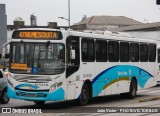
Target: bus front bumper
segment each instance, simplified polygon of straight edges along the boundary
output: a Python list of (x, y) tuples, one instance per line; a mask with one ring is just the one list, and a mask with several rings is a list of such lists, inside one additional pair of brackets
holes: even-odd
[(7, 91), (8, 97), (11, 98), (24, 100), (35, 101), (53, 101), (64, 100), (65, 96), (64, 98), (65, 95), (64, 90), (63, 88), (59, 88), (53, 91), (54, 92), (44, 91), (36, 91), (38, 92), (34, 91), (34, 92), (19, 90), (15, 90), (9, 85), (8, 84)]

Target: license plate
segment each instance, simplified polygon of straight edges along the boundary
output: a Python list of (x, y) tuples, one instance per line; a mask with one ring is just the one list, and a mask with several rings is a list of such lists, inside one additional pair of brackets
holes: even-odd
[(28, 95), (27, 93), (27, 97), (36, 97), (36, 94), (29, 93)]

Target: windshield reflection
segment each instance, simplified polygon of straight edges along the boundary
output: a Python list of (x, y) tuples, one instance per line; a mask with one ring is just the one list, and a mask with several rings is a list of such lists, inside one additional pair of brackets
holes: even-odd
[(41, 74), (58, 74), (63, 72), (64, 70), (64, 63), (65, 59), (64, 54), (64, 45), (62, 44), (48, 44), (42, 43), (44, 44), (34, 43), (12, 43), (11, 45), (10, 70), (11, 72), (18, 73), (22, 73)]

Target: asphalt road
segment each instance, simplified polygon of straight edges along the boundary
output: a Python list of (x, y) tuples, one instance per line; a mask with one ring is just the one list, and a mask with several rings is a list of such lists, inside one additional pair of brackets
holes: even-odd
[[(87, 106), (80, 106), (76, 105), (76, 102), (72, 101), (51, 102), (46, 102), (46, 104), (42, 106), (37, 106), (32, 102), (20, 100), (11, 99), (9, 103), (7, 104), (0, 104), (0, 107), (11, 107), (19, 109), (24, 109), (28, 108), (33, 109), (42, 109), (42, 112), (45, 113), (59, 113), (54, 115), (56, 115), (65, 116), (67, 112), (67, 114), (72, 115), (71, 113), (84, 113), (84, 115), (93, 115), (91, 116), (97, 115), (97, 111), (99, 108), (102, 109), (108, 107), (119, 107), (123, 108), (124, 107), (160, 107), (160, 100), (149, 101), (145, 102), (139, 102), (140, 99), (144, 99), (154, 97), (160, 97), (160, 86), (157, 86), (146, 90), (140, 91), (137, 92), (137, 97), (134, 99), (126, 99), (119, 96), (121, 95), (113, 95), (101, 97), (93, 98)], [(138, 114), (137, 112), (137, 115), (150, 115), (150, 116), (154, 115), (158, 115), (158, 113), (142, 113)], [(127, 113), (116, 113), (116, 115), (120, 115), (124, 116), (129, 114)], [(41, 114), (41, 116), (53, 116), (50, 114)], [(107, 113), (107, 115), (111, 115), (109, 116), (115, 115), (115, 113)], [(98, 115), (106, 115), (106, 113), (105, 113), (101, 112), (103, 113), (98, 113)], [(131, 114), (128, 115), (131, 115), (135, 115), (135, 113)], [(81, 114), (76, 114), (79, 115)], [(31, 113), (30, 115), (32, 115)], [(14, 116), (13, 114), (12, 116)], [(23, 116), (25, 116), (24, 114)]]

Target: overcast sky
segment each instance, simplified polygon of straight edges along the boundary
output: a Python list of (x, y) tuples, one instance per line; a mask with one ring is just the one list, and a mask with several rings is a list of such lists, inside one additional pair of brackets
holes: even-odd
[[(95, 15), (99, 16), (103, 15), (118, 16), (125, 16), (143, 22), (147, 21), (148, 22), (160, 22), (160, 6), (156, 5), (156, 0), (70, 0), (71, 4), (71, 24), (79, 22), (82, 19), (83, 15), (87, 15), (87, 17)], [(63, 17), (68, 18), (68, 0), (0, 0), (0, 3), (6, 4), (6, 8), (7, 20), (8, 24), (13, 24), (13, 20), (17, 17), (21, 17), (25, 22), (26, 26), (30, 24), (30, 15), (34, 13), (37, 17), (37, 24), (40, 25), (47, 25), (47, 22), (58, 22), (58, 25), (68, 25), (68, 21), (57, 18), (59, 17)]]

